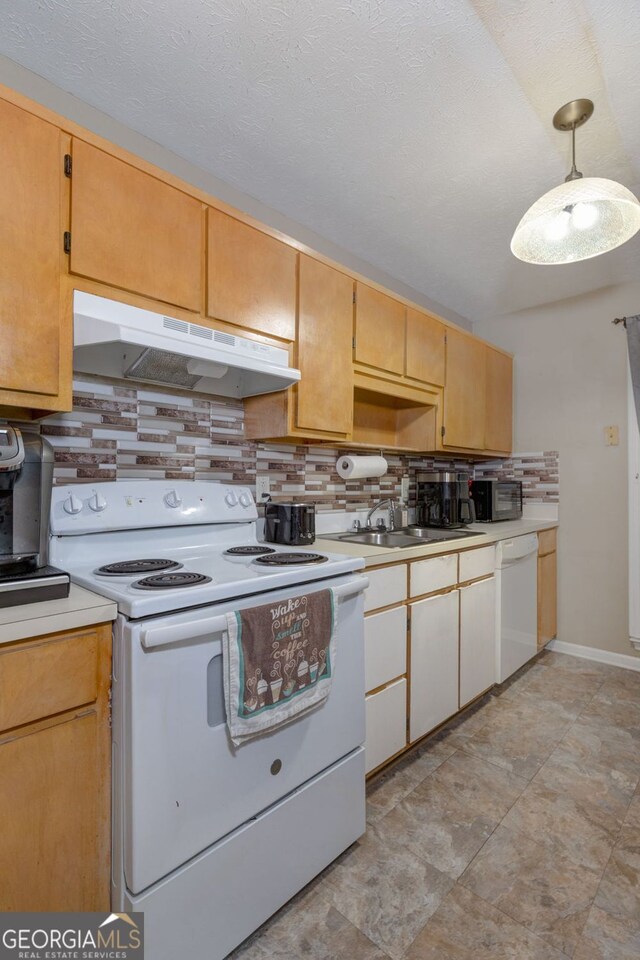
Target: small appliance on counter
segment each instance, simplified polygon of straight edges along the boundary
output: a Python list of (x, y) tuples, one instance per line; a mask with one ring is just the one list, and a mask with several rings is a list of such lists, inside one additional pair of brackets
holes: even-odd
[(505, 481), (499, 480), (492, 479), (473, 480), (471, 484), (471, 495), (475, 508), (476, 521), (481, 522), (495, 522), (503, 520), (513, 520), (522, 519), (523, 505), (522, 482), (513, 480)]
[(47, 441), (35, 433), (22, 435), (19, 428), (8, 425), (0, 425), (0, 608), (26, 603), (65, 598), (69, 593), (69, 575), (48, 565), (48, 527), (53, 475), (53, 451)]
[(307, 503), (275, 503), (269, 500), (265, 505), (265, 522), (264, 539), (268, 542), (297, 546), (313, 544), (315, 540), (315, 505)]
[(475, 519), (474, 505), (469, 494), (470, 477), (467, 472), (440, 471), (418, 474), (417, 481), (416, 526), (456, 528), (472, 523)]

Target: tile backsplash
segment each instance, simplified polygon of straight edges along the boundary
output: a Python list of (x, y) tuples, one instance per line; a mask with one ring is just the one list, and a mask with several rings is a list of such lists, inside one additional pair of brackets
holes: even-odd
[(129, 478), (188, 479), (217, 480), (248, 485), (255, 491), (255, 475), (268, 475), (273, 499), (310, 498), (323, 510), (351, 510), (386, 496), (399, 495), (401, 478), (409, 475), (411, 496), (415, 490), (415, 473), (429, 468), (475, 469), (477, 476), (507, 475), (523, 479), (527, 498), (558, 501), (558, 454), (527, 454), (520, 457), (473, 466), (463, 461), (386, 453), (389, 473), (378, 479), (352, 481), (340, 479), (334, 467), (339, 454), (347, 451), (318, 446), (262, 443), (245, 439), (243, 401), (205, 396), (83, 375), (74, 381), (74, 411), (45, 419), (40, 430), (55, 447), (55, 483), (66, 483)]

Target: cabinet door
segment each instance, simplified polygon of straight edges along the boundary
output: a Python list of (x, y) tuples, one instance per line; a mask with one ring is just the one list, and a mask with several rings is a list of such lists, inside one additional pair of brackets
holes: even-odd
[(445, 432), (442, 445), (449, 447), (458, 447), (480, 450), (484, 449), (485, 435), (485, 406), (486, 378), (485, 345), (471, 336), (449, 327), (446, 339), (446, 362), (444, 400), (444, 422)]
[(538, 557), (538, 648), (540, 649), (557, 636), (557, 553), (554, 552)]
[(497, 644), (495, 610), (496, 599), (495, 586), (495, 579), (491, 577), (460, 589), (460, 709), (466, 705), (493, 685), (496, 681), (496, 652)]
[(406, 607), (404, 605), (365, 617), (364, 627), (365, 643), (365, 687), (367, 691), (373, 690), (405, 674), (406, 668), (407, 624)]
[(294, 248), (214, 208), (208, 208), (207, 311), (208, 316), (268, 335), (288, 340), (295, 340), (296, 280), (297, 252)]
[(513, 382), (513, 361), (510, 357), (485, 345), (486, 355), (486, 401), (485, 424), (485, 449), (510, 453), (512, 446), (512, 404)]
[(430, 384), (442, 386), (445, 381), (445, 340), (446, 326), (430, 315), (407, 307), (406, 324), (406, 376)]
[(405, 305), (376, 290), (361, 283), (356, 283), (355, 361), (375, 368), (402, 376), (405, 368)]
[(72, 273), (83, 276), (160, 301), (197, 311), (201, 304), (202, 205), (197, 200), (156, 178), (78, 139), (73, 139), (73, 155), (70, 268)]
[(297, 362), (303, 376), (296, 388), (297, 397), (296, 424), (298, 428), (345, 434), (350, 434), (353, 420), (353, 380), (351, 350), (353, 303), (353, 281), (344, 274), (303, 254), (300, 259), (299, 294), (299, 311), (297, 337)]
[(108, 798), (108, 759), (100, 744), (102, 734), (96, 712), (92, 710), (85, 715), (0, 744), (0, 902), (4, 911), (106, 911), (109, 906), (109, 863), (103, 839), (107, 833), (102, 801)]
[[(0, 352), (0, 391), (14, 391), (22, 395), (15, 398), (15, 404), (38, 405), (39, 397), (56, 397), (65, 387), (60, 378), (60, 267), (62, 243), (61, 210), (62, 157), (60, 131), (52, 125), (5, 101), (0, 99), (0, 155), (2, 166), (0, 181), (0, 241), (2, 252), (0, 267), (0, 321), (2, 332), (2, 348)], [(70, 347), (68, 361), (62, 360), (68, 376), (67, 389), (71, 387)], [(0, 403), (5, 402), (0, 392)]]
[(381, 690), (366, 697), (366, 739), (365, 748), (367, 773), (375, 769), (403, 749), (406, 745), (406, 701), (407, 683), (405, 679), (400, 679)]
[(455, 591), (411, 604), (410, 663), (410, 742), (419, 739), (458, 711), (458, 660), (459, 594)]

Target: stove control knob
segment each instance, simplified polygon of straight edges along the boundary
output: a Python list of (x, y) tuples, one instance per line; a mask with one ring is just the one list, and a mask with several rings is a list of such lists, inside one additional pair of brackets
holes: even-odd
[(237, 506), (238, 500), (237, 495), (232, 491), (228, 491), (225, 497), (225, 501), (229, 507)]
[(64, 502), (63, 507), (65, 512), (71, 515), (76, 515), (82, 512), (83, 506), (82, 500), (74, 494), (72, 492)]
[(180, 507), (182, 503), (182, 499), (178, 493), (174, 488), (166, 494), (164, 498), (165, 503), (168, 507), (172, 508), (176, 508)]
[(96, 512), (100, 512), (107, 508), (107, 502), (105, 498), (97, 491), (89, 500), (89, 506), (92, 511)]
[(240, 494), (239, 500), (240, 504), (245, 508), (251, 506), (252, 500), (250, 494), (244, 492)]

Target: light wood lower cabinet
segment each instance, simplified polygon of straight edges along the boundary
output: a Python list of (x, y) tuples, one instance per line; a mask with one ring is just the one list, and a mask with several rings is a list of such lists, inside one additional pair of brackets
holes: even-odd
[(111, 653), (111, 624), (51, 635), (0, 647), (0, 909), (7, 911), (107, 911), (110, 903), (110, 770), (111, 748), (109, 705)]
[(448, 593), (439, 595), (411, 604), (410, 709), (409, 740), (413, 741), (423, 736), (457, 712), (458, 708), (458, 676), (459, 654), (458, 644), (459, 622), (459, 594), (456, 589)]
[(556, 528), (539, 532), (538, 541), (537, 595), (538, 599), (538, 650), (557, 637), (557, 533)]
[(496, 683), (496, 627), (495, 616), (496, 598), (495, 579), (493, 576), (460, 588), (460, 707), (461, 709)]

